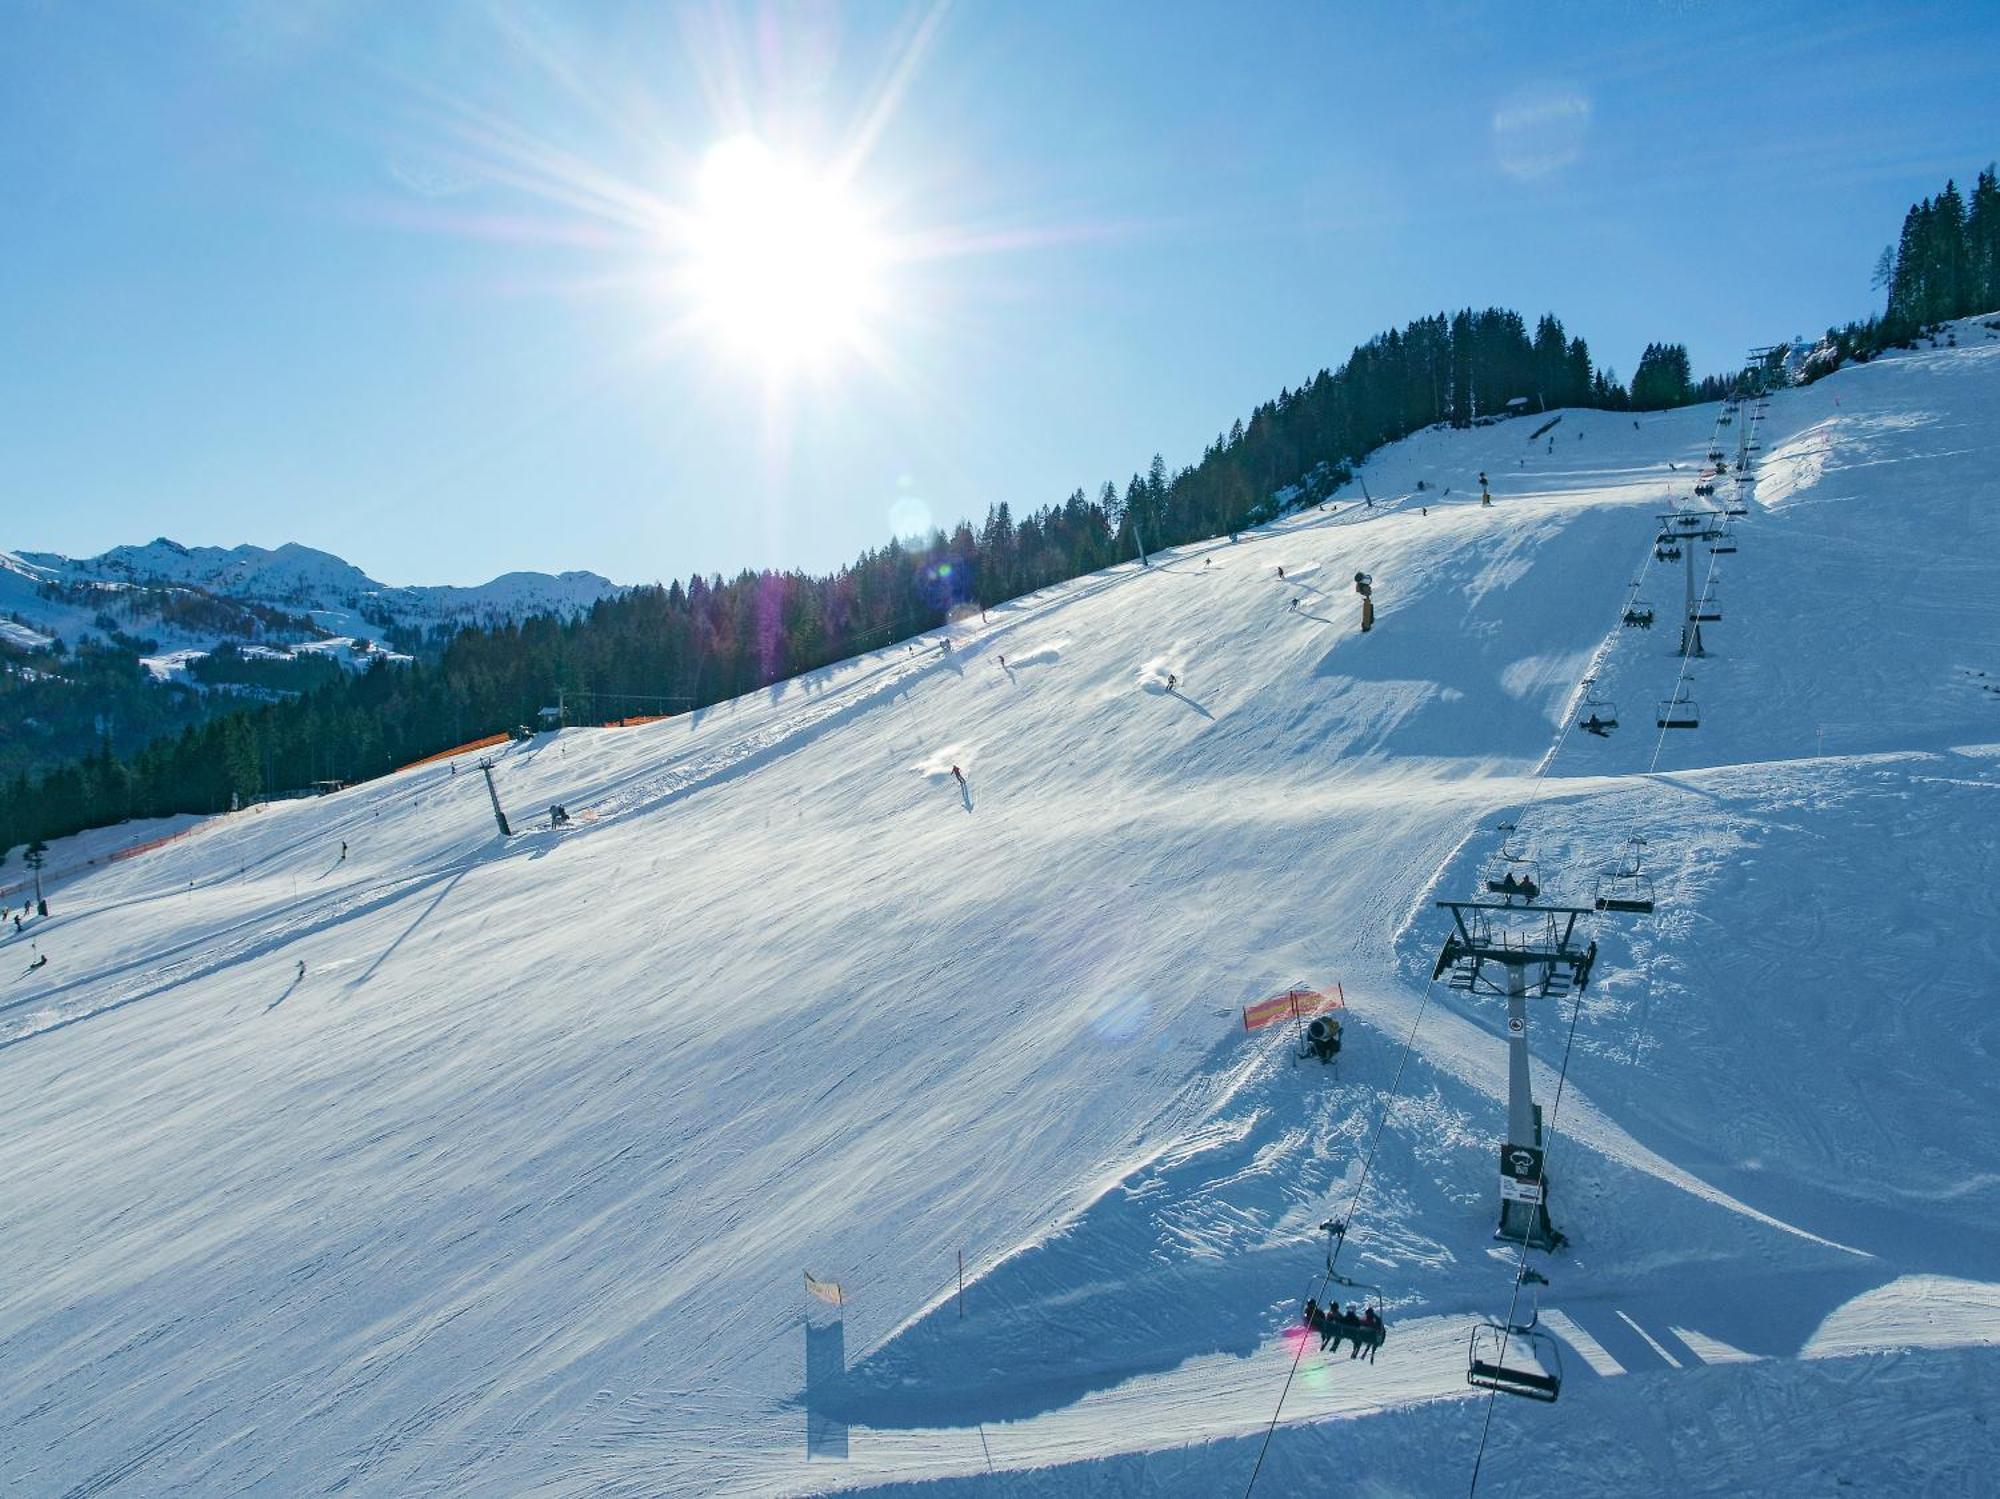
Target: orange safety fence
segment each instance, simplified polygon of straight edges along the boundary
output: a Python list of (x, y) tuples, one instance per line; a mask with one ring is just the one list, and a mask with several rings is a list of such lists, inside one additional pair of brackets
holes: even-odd
[(1243, 1007), (1243, 1024), (1246, 1031), (1258, 1029), (1280, 1019), (1299, 1019), (1344, 1007), (1344, 991), (1337, 982), (1334, 992), (1299, 988), (1291, 989)]
[(609, 728), (631, 727), (654, 722), (663, 721), (673, 716), (669, 714), (627, 716), (611, 721), (603, 726)]
[[(138, 842), (58, 869), (44, 869), (40, 878), (44, 887), (79, 874), (90, 868), (126, 860), (157, 849), (185, 838), (214, 824), (220, 818), (208, 817), (185, 828)], [(0, 887), (0, 897), (8, 897), (33, 888), (35, 878), (30, 877)]]
[(399, 767), (399, 771), (406, 770), (441, 761), (465, 753), (494, 746), (507, 742), (510, 736), (503, 732), (491, 735), (450, 748), (418, 759)]

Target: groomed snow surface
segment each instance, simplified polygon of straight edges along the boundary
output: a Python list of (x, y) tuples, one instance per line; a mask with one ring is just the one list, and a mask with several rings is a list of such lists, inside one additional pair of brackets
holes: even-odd
[[(1722, 615), (1689, 673), (1701, 728), (1657, 732), (1654, 705), (1674, 695), (1681, 568), (1652, 562), (1654, 515), (1686, 500), (1718, 412), (1574, 413), (1533, 443), (1538, 418), (1415, 437), (1379, 454), (1332, 508), (1047, 590), (950, 631), (662, 724), (545, 736), (500, 757), (494, 773), (517, 833), (502, 841), (471, 758), (216, 821), (149, 854), (66, 878), (0, 957), (0, 1491), (10, 1495), (1199, 1495), (1244, 1493), (1294, 1358), (1286, 1333), (1323, 1262), (1318, 1223), (1354, 1208), (1344, 1270), (1383, 1289), (1391, 1336), (1375, 1365), (1306, 1354), (1257, 1475), (1257, 1494), (1465, 1492), (1488, 1407), (1463, 1381), (1470, 1326), (1506, 1308), (1514, 1257), (1492, 1240), (1506, 1067), (1499, 1007), (1426, 982), (1445, 927), (1431, 904), (1495, 873), (1503, 819), (1549, 894), (1579, 899), (1638, 833), (1659, 913), (1592, 923), (1601, 956), (1575, 1021), (1550, 1167), (1564, 1251), (1536, 1259), (1567, 1379), (1557, 1405), (1495, 1404), (1479, 1491), (1516, 1495), (1990, 1493), (2000, 1459), (1990, 1394), (2000, 1373), (2000, 897), (2000, 344), (1969, 322), (1956, 349), (1895, 355), (1772, 400), (1739, 551), (1713, 563)], [(1293, 1062), (1282, 1030), (1243, 1034), (1239, 1006), (1290, 985), (1344, 986), (1348, 1044), (1336, 1070)], [(1538, 1096), (1550, 1110), (1573, 1010), (1534, 1004)], [(1570, 732), (1589, 672), (1621, 722), (1609, 739)], [(1653, 630), (1619, 627), (1631, 580), (1659, 609)], [(1373, 574), (1378, 622), (1360, 635), (1354, 571)], [(804, 1295), (805, 1270), (844, 1287), (840, 1311)]]

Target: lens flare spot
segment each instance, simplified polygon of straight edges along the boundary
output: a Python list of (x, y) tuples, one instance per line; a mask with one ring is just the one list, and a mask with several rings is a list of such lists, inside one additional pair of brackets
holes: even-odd
[(913, 495), (904, 494), (898, 497), (889, 507), (888, 518), (892, 535), (902, 538), (920, 538), (928, 536), (933, 527), (932, 512), (927, 504)]
[(1107, 1044), (1120, 1044), (1131, 1041), (1143, 1033), (1151, 1017), (1152, 1005), (1142, 993), (1109, 998), (1100, 1002), (1091, 1019), (1092, 1030), (1099, 1040)]

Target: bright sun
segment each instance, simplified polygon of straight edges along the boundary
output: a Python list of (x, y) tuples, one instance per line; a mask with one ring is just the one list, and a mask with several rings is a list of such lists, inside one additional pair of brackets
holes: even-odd
[(732, 353), (775, 373), (822, 365), (863, 345), (871, 318), (880, 311), (883, 245), (837, 182), (809, 174), (781, 160), (755, 138), (736, 137), (713, 146), (702, 165), (690, 235), (690, 291), (697, 319), (707, 332)]

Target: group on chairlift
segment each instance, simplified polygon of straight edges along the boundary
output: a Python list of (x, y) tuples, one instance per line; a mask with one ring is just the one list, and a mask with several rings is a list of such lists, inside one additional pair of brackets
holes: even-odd
[(1343, 1220), (1330, 1220), (1319, 1227), (1328, 1234), (1327, 1277), (1330, 1282), (1364, 1293), (1364, 1304), (1358, 1308), (1351, 1302), (1343, 1309), (1335, 1300), (1322, 1307), (1314, 1297), (1305, 1301), (1303, 1320), (1305, 1327), (1320, 1338), (1320, 1350), (1337, 1352), (1342, 1341), (1351, 1343), (1350, 1359), (1363, 1358), (1371, 1364), (1386, 1340), (1386, 1324), (1382, 1314), (1381, 1288), (1337, 1273), (1333, 1266), (1348, 1227)]

